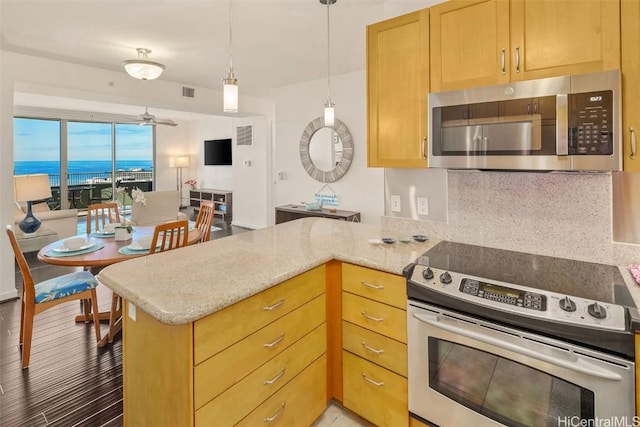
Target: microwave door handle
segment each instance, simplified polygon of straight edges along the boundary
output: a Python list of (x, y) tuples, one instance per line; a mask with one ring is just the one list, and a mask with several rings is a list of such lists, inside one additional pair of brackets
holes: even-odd
[(438, 315), (427, 315), (419, 313), (413, 313), (413, 317), (421, 322), (440, 329), (510, 351), (564, 368), (578, 372), (582, 374), (596, 377), (608, 380), (619, 381), (623, 378), (619, 375), (598, 367), (582, 359), (574, 353), (570, 353), (570, 357), (560, 357), (531, 350), (531, 349), (474, 331), (469, 330), (463, 327), (443, 322)]
[(556, 134), (556, 155), (561, 156), (565, 156), (569, 154), (568, 145), (569, 121), (568, 112), (568, 96), (565, 94), (560, 94), (556, 96), (557, 121)]

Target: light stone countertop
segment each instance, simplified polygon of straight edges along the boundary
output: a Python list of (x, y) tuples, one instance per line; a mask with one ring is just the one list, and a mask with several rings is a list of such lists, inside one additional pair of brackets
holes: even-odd
[(242, 233), (179, 249), (122, 262), (103, 269), (98, 276), (100, 282), (162, 323), (173, 325), (185, 324), (195, 321), (333, 259), (401, 275), (403, 268), (439, 241), (434, 239), (421, 243), (413, 241), (409, 243), (373, 244), (368, 240), (384, 237), (400, 238), (397, 232), (383, 226), (317, 218), (306, 218), (269, 227)]

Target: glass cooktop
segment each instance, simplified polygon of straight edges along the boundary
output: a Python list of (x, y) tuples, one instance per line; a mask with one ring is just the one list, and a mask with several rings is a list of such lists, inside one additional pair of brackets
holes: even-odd
[(417, 259), (416, 263), (440, 269), (523, 286), (610, 303), (632, 307), (636, 306), (620, 272), (618, 267), (609, 265), (532, 254), (458, 243), (443, 240)]

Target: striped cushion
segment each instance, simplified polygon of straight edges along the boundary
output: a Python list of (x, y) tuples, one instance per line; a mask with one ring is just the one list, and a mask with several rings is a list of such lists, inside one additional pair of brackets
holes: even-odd
[(42, 302), (51, 301), (88, 290), (97, 287), (98, 283), (94, 276), (89, 271), (80, 271), (53, 278), (42, 282), (35, 285), (35, 303), (37, 304)]

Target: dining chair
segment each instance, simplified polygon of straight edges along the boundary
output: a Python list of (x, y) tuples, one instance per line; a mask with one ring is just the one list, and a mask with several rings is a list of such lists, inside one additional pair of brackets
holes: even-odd
[[(155, 226), (153, 235), (150, 247), (149, 254), (157, 253), (179, 248), (188, 245), (188, 234), (189, 228), (187, 220), (177, 220)], [(111, 343), (116, 333), (121, 329), (122, 315), (122, 300), (120, 296), (114, 292), (112, 296), (112, 301), (109, 322), (108, 342)]]
[(188, 245), (188, 236), (189, 226), (187, 220), (177, 220), (161, 224), (155, 226), (154, 232), (150, 249), (150, 254), (161, 252), (182, 247)]
[(201, 232), (202, 236), (197, 242), (198, 243), (204, 242), (210, 240), (211, 231), (211, 227), (213, 223), (214, 218), (215, 206), (214, 202), (210, 200), (202, 200), (200, 203), (200, 208), (196, 220), (195, 224), (195, 228)]
[(92, 230), (92, 223), (95, 227), (95, 230), (98, 231), (104, 228), (106, 224), (113, 223), (120, 223), (121, 221), (117, 203), (113, 202), (108, 202), (104, 203), (90, 204), (87, 210), (86, 229), (86, 234), (91, 234)]
[(6, 225), (6, 231), (20, 269), (23, 281), (19, 343), (22, 351), (22, 368), (28, 368), (29, 364), (35, 316), (59, 304), (75, 300), (84, 300), (84, 308), (85, 324), (93, 320), (97, 342), (101, 341), (96, 288), (99, 283), (89, 271), (78, 271), (35, 283), (26, 259), (19, 246), (12, 226)]

